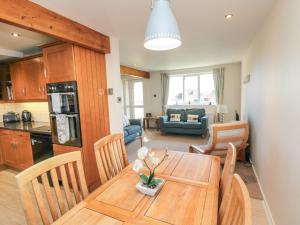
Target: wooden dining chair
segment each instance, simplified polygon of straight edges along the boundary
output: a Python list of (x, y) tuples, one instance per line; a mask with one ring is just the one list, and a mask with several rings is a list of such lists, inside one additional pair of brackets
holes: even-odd
[(230, 190), (229, 198), (224, 198), (221, 205), (219, 212), (218, 221), (218, 225), (252, 225), (252, 214), (250, 198), (249, 193), (245, 184), (239, 175), (234, 174)]
[[(204, 145), (191, 145), (189, 148), (189, 152), (220, 156), (222, 159), (226, 156), (228, 143), (234, 144), (237, 150), (237, 159), (244, 161), (245, 159), (245, 150), (248, 145), (247, 145), (249, 134), (249, 127), (248, 122), (244, 121), (239, 121), (237, 122), (228, 123), (220, 124), (215, 124), (211, 125), (210, 130), (210, 139), (208, 140), (208, 144)], [(221, 160), (222, 164), (225, 161)]]
[(81, 201), (88, 195), (88, 191), (84, 173), (80, 150), (79, 151), (63, 154), (56, 156), (41, 162), (25, 170), (16, 176), (17, 183), (20, 193), (28, 225), (36, 225), (40, 224), (49, 225), (63, 215)]
[(94, 144), (94, 148), (98, 169), (99, 174), (102, 185), (103, 184), (112, 178), (123, 170), (128, 164), (128, 158), (127, 153), (125, 148), (124, 137), (125, 136), (122, 133), (109, 135), (99, 140)]
[(234, 174), (236, 162), (236, 150), (235, 146), (231, 143), (229, 143), (228, 146), (227, 154), (225, 160), (224, 166), (222, 172), (220, 183), (220, 200), (222, 201), (223, 196), (229, 191), (231, 186), (232, 180)]

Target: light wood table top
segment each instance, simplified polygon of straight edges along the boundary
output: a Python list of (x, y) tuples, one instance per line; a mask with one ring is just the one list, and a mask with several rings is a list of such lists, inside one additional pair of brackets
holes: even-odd
[[(132, 165), (128, 166), (118, 175), (100, 187), (88, 196), (86, 200), (78, 205), (54, 223), (56, 225), (131, 225), (191, 225), (216, 225), (217, 221), (220, 163), (219, 157), (182, 152), (168, 151), (169, 155), (168, 159), (162, 163), (156, 171), (156, 177), (160, 177), (166, 180), (166, 181), (160, 192), (155, 197), (146, 196), (139, 192), (135, 187), (139, 180), (139, 178), (132, 169)], [(155, 150), (159, 154), (163, 154), (163, 151)]]

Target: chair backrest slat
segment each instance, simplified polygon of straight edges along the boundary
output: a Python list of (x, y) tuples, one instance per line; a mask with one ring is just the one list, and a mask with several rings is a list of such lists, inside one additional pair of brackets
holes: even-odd
[(72, 198), (72, 195), (70, 190), (69, 183), (66, 172), (65, 167), (65, 165), (61, 165), (59, 168), (60, 173), (61, 175), (63, 186), (66, 196), (68, 207), (68, 208), (72, 208), (74, 205)]
[(59, 207), (61, 215), (65, 214), (66, 210), (66, 209), (63, 198), (61, 189), (60, 187), (58, 178), (57, 173), (57, 168), (54, 168), (50, 170), (51, 177), (53, 184), (55, 192)]
[[(81, 151), (63, 154), (56, 156), (41, 162), (25, 170), (16, 176), (17, 182), (20, 192), (22, 201), (28, 225), (37, 225), (41, 222), (45, 225), (51, 224), (82, 200), (88, 195), (88, 191), (85, 179), (81, 155)], [(34, 203), (38, 206), (36, 208)]]
[(71, 182), (73, 191), (74, 193), (76, 202), (80, 202), (83, 198), (83, 196), (81, 200), (81, 195), (78, 189), (78, 185), (76, 181), (76, 177), (74, 171), (74, 167), (72, 162), (71, 162), (67, 164), (68, 166), (68, 170), (70, 177)]
[(51, 190), (51, 186), (50, 188), (49, 181), (47, 175), (47, 173), (43, 173), (41, 176), (43, 185), (45, 190), (46, 197), (49, 205), (49, 207), (53, 220), (57, 220), (59, 217), (56, 209), (54, 199), (53, 201), (53, 196)]
[(235, 169), (236, 159), (237, 155), (235, 146), (231, 143), (229, 143), (228, 146), (227, 154), (226, 156), (224, 165), (220, 182), (220, 199), (222, 200), (223, 197), (229, 189), (230, 189), (233, 176)]
[(37, 205), (38, 205), (42, 220), (44, 225), (50, 225), (51, 222), (50, 221), (47, 215), (47, 211), (44, 200), (39, 196), (43, 196), (42, 195), (40, 188), (40, 185), (36, 177), (32, 181), (33, 190), (36, 197)]
[(221, 207), (219, 213), (218, 225), (252, 225), (252, 219), (251, 204), (248, 190), (247, 190), (246, 186), (242, 180), (239, 175), (235, 174), (233, 177), (229, 197), (222, 200)]
[(102, 184), (109, 180), (122, 171), (128, 164), (128, 160), (127, 153), (125, 147), (123, 134), (117, 134), (109, 135), (97, 141), (94, 145), (95, 154), (99, 173)]

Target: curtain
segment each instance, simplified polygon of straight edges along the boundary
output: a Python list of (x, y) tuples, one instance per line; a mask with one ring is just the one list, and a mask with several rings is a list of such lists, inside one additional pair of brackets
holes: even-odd
[(165, 73), (161, 73), (161, 82), (162, 94), (161, 98), (162, 96), (162, 114), (165, 115), (166, 113), (167, 106), (169, 93), (169, 75)]
[(223, 68), (215, 68), (217, 69), (213, 69), (213, 76), (215, 89), (216, 101), (218, 105), (221, 104), (223, 104), (224, 96), (224, 73), (225, 69)]

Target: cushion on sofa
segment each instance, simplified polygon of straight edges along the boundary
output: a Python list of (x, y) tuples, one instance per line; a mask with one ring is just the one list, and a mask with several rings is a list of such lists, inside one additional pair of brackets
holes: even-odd
[[(199, 116), (198, 121), (201, 121), (201, 119), (204, 115), (205, 117), (205, 109), (201, 108), (193, 108), (189, 109), (186, 109), (186, 115), (197, 115)], [(186, 121), (188, 120), (183, 120)]]
[(170, 122), (170, 118), (171, 114), (181, 114), (180, 120), (183, 121), (184, 121), (185, 117), (186, 119), (185, 110), (183, 109), (167, 109), (168, 122), (169, 120)]
[(181, 122), (166, 122), (165, 124), (164, 122), (164, 127), (169, 128), (182, 128), (182, 124), (184, 123)]
[(182, 123), (182, 128), (187, 129), (201, 129), (202, 127), (201, 123), (199, 122), (184, 122), (186, 123)]
[(140, 133), (141, 131), (141, 127), (137, 125), (129, 125), (131, 126), (124, 127), (124, 131), (127, 131), (129, 135), (131, 134)]

